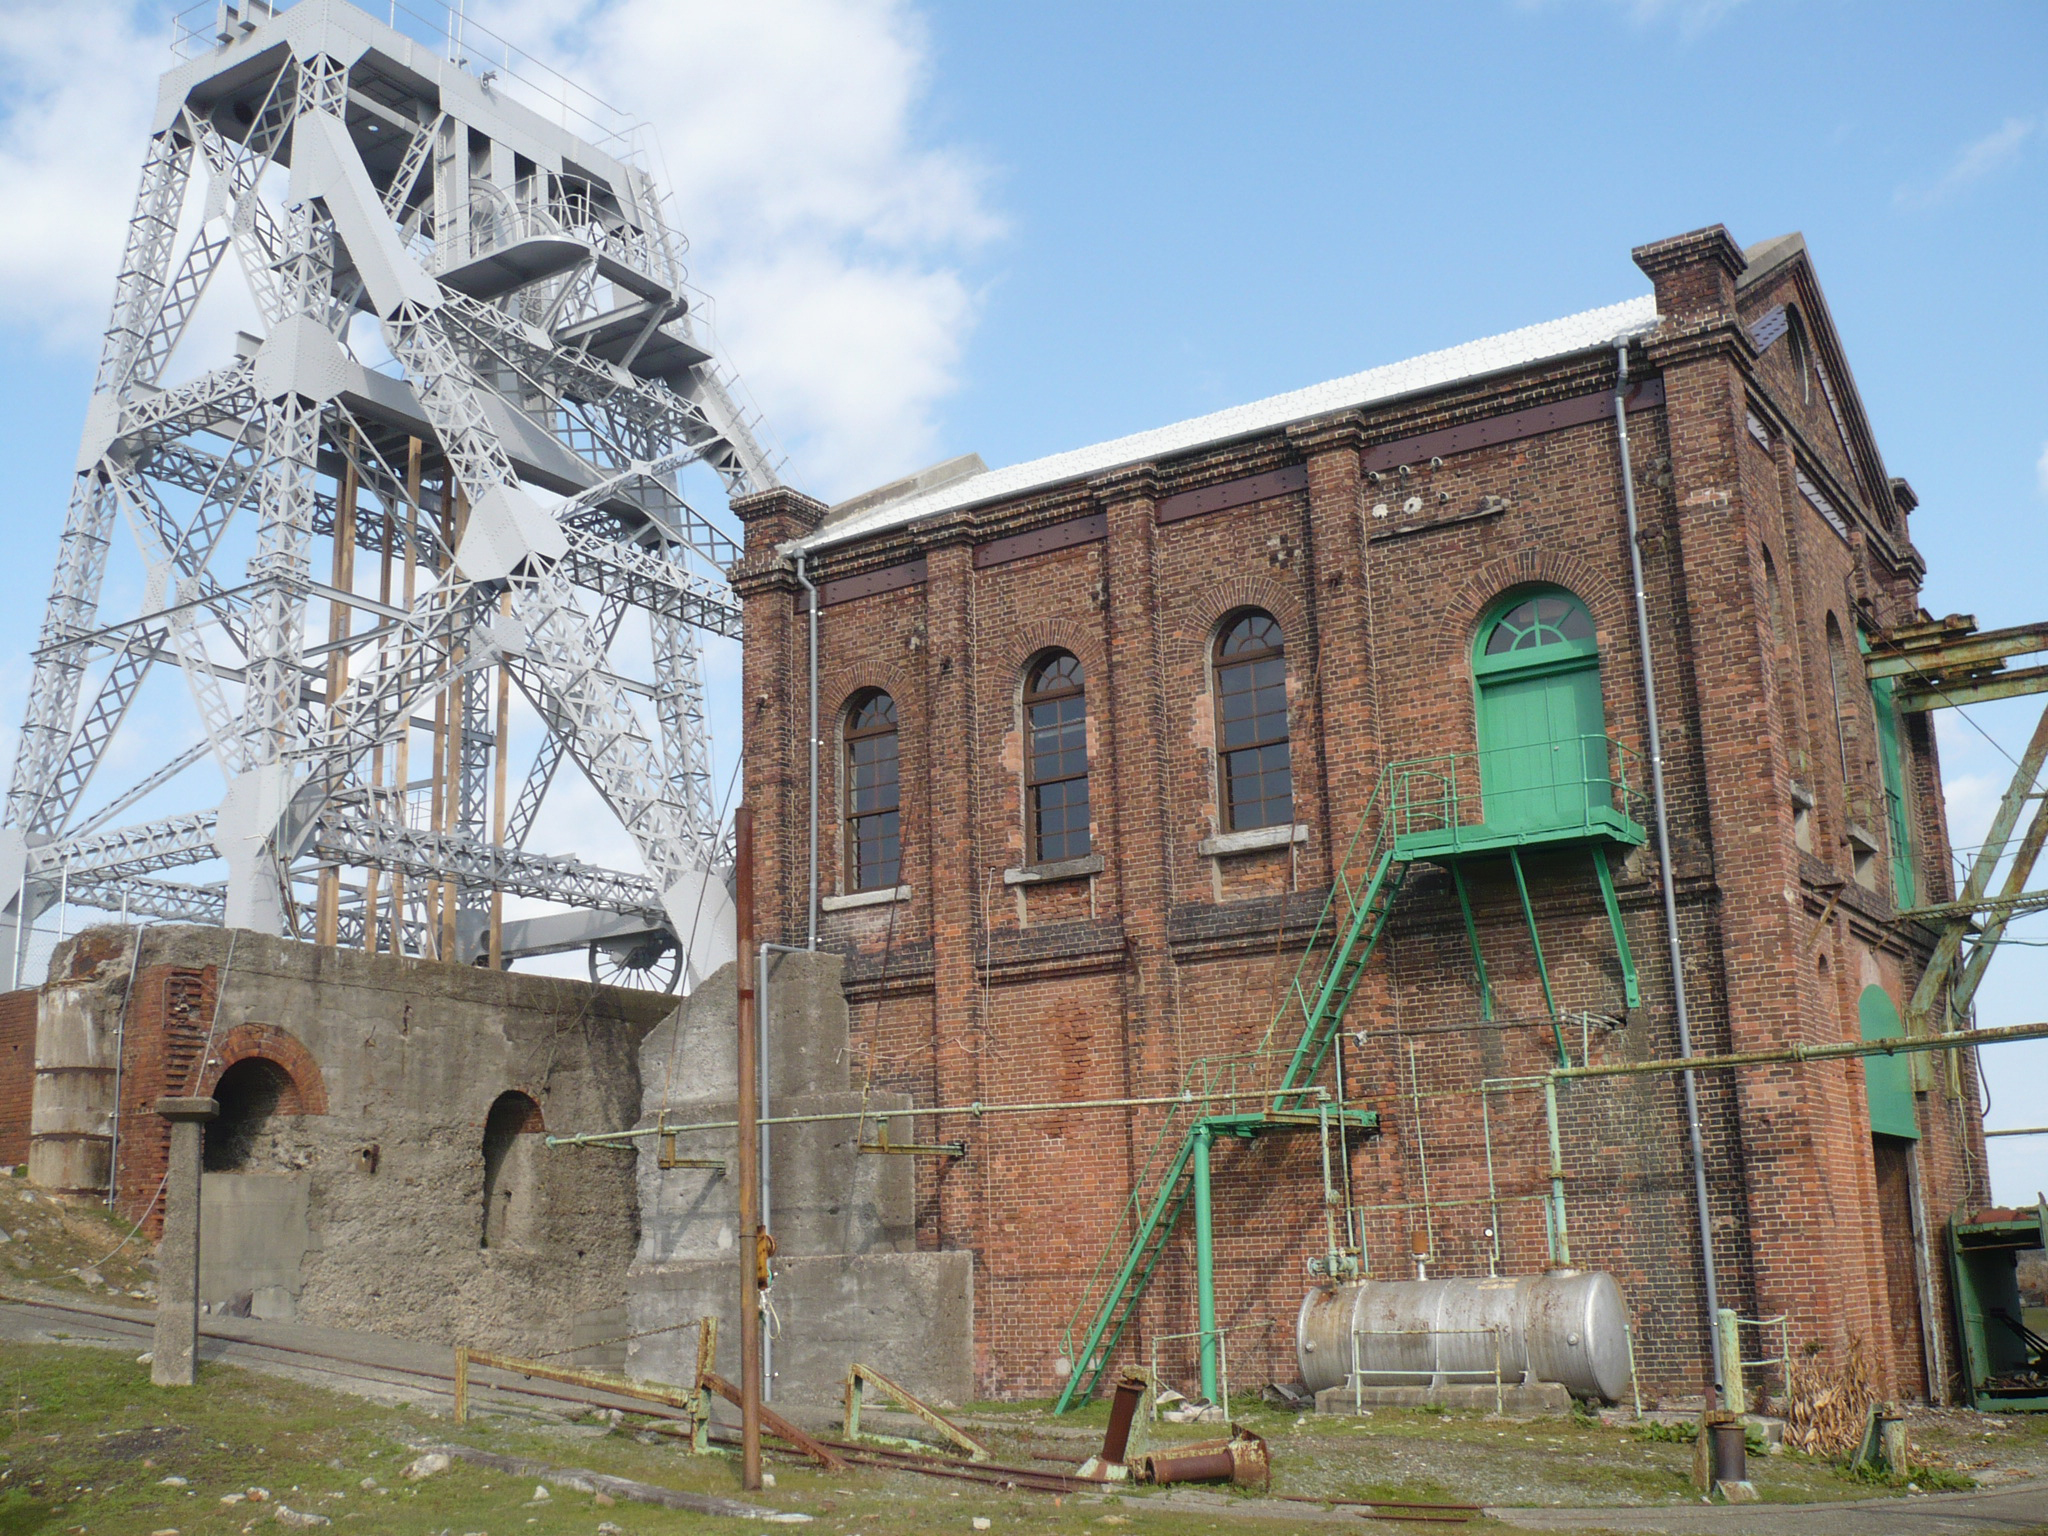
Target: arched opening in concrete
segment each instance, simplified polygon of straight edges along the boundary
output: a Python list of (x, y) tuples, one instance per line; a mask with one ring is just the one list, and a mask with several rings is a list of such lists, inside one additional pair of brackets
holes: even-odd
[(276, 1062), (260, 1057), (249, 1057), (231, 1064), (214, 1085), (212, 1096), (220, 1106), (219, 1115), (204, 1128), (203, 1169), (212, 1173), (247, 1171), (270, 1130), (276, 1115), (297, 1112), (295, 1083), (290, 1073)]
[(479, 1247), (484, 1248), (515, 1246), (531, 1233), (537, 1206), (538, 1144), (533, 1138), (546, 1129), (540, 1107), (528, 1093), (509, 1089), (494, 1100), (486, 1119), (483, 1140), (483, 1205)]

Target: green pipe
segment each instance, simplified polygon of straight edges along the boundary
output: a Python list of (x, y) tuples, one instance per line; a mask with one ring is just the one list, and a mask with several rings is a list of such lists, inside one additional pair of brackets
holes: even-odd
[(1558, 1264), (1569, 1266), (1571, 1262), (1566, 1226), (1566, 1214), (1561, 1146), (1557, 1105), (1556, 1079), (1552, 1077), (1545, 1081), (1545, 1103), (1550, 1153), (1553, 1216), (1551, 1225), (1554, 1236), (1554, 1258)]
[(1205, 1400), (1214, 1403), (1219, 1392), (1214, 1284), (1213, 1220), (1211, 1198), (1211, 1158), (1212, 1130), (1206, 1122), (1198, 1122), (1194, 1130), (1195, 1142), (1194, 1195), (1196, 1206), (1196, 1241), (1201, 1390)]

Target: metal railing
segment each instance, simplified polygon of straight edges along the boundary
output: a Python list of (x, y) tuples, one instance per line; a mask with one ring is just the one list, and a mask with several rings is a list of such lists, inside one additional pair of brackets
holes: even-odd
[[(1756, 1405), (1751, 1404), (1745, 1373), (1748, 1369), (1774, 1368), (1781, 1390), (1789, 1380), (1790, 1354), (1789, 1317), (1782, 1314), (1766, 1318), (1741, 1318), (1733, 1309), (1723, 1308), (1718, 1311), (1716, 1346), (1722, 1366), (1725, 1406), (1735, 1413), (1749, 1412), (1767, 1397), (1768, 1393), (1758, 1392)], [(1740, 1329), (1745, 1326), (1757, 1330), (1761, 1347), (1767, 1347), (1775, 1330), (1777, 1353), (1747, 1359), (1741, 1354)]]
[[(1351, 1384), (1355, 1410), (1362, 1410), (1367, 1377), (1417, 1377), (1425, 1387), (1450, 1384), (1455, 1377), (1479, 1386), (1491, 1381), (1496, 1395), (1496, 1413), (1504, 1412), (1505, 1385), (1502, 1368), (1501, 1329), (1497, 1327), (1481, 1329), (1362, 1329), (1354, 1327), (1351, 1331), (1352, 1353)], [(1364, 1364), (1361, 1340), (1369, 1338), (1427, 1339), (1429, 1363), (1412, 1367), (1376, 1365), (1368, 1370)], [(1492, 1366), (1445, 1366), (1443, 1340), (1463, 1337), (1486, 1339), (1482, 1354), (1490, 1350)]]
[(1395, 837), (1484, 826), (1549, 831), (1612, 830), (1611, 812), (1641, 825), (1649, 807), (1640, 755), (1611, 736), (1587, 735), (1545, 743), (1479, 751), (1439, 754), (1389, 764), (1389, 817)]
[(1228, 1419), (1230, 1398), (1227, 1347), (1227, 1336), (1230, 1332), (1249, 1327), (1271, 1328), (1269, 1321), (1216, 1327), (1212, 1329), (1157, 1335), (1151, 1339), (1149, 1353), (1150, 1375), (1155, 1388), (1149, 1400), (1152, 1420), (1157, 1423), (1159, 1413), (1156, 1387), (1160, 1379), (1161, 1346), (1185, 1340), (1195, 1340), (1198, 1359), (1210, 1335), (1214, 1335), (1218, 1355), (1220, 1382), (1218, 1405)]

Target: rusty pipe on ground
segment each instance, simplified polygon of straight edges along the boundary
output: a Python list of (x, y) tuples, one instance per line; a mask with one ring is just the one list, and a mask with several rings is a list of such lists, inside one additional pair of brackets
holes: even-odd
[(1237, 1486), (1271, 1488), (1271, 1456), (1265, 1439), (1235, 1424), (1230, 1439), (1201, 1442), (1141, 1456), (1137, 1464), (1138, 1481), (1158, 1485), (1193, 1482), (1230, 1482)]

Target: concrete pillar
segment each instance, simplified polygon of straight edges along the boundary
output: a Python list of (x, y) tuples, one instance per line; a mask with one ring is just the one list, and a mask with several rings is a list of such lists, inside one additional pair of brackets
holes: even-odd
[(155, 1111), (171, 1123), (169, 1158), (164, 1188), (164, 1226), (159, 1250), (158, 1301), (152, 1369), (152, 1383), (161, 1386), (190, 1386), (196, 1383), (197, 1322), (200, 1255), (200, 1196), (203, 1125), (218, 1115), (218, 1103), (209, 1097), (163, 1097), (156, 1100)]

